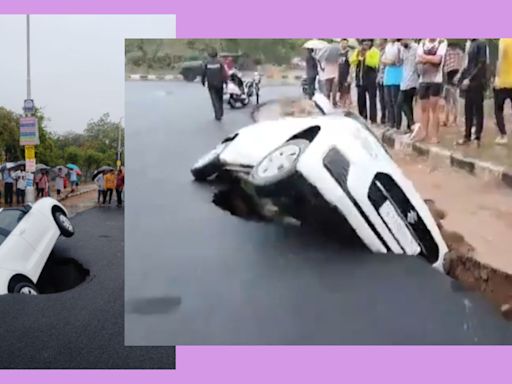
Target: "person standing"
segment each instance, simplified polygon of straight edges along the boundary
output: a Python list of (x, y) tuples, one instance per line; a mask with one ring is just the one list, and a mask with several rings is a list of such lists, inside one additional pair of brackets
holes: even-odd
[[(377, 96), (377, 74), (380, 58), (380, 51), (373, 46), (373, 40), (368, 39), (362, 41), (361, 46), (351, 55), (350, 62), (355, 69), (355, 76), (357, 91), (357, 99), (359, 115), (365, 119), (369, 119), (373, 124), (377, 124), (377, 104), (376, 100)], [(369, 104), (369, 114), (367, 106), (367, 96)]]
[(56, 191), (57, 195), (57, 200), (59, 200), (62, 192), (64, 191), (64, 178), (65, 180), (64, 174), (62, 168), (59, 168), (57, 174), (55, 182)]
[[(377, 86), (379, 102), (380, 112), (380, 125), (386, 125), (387, 119), (387, 109), (385, 97), (384, 85), (383, 80), (384, 82), (384, 77), (385, 65), (380, 61), (378, 69), (377, 78)], [(380, 54), (380, 58), (384, 55), (386, 44), (386, 39), (379, 39), (378, 43), (378, 47)]]
[(26, 179), (26, 174), (23, 168), (20, 170), (16, 171), (13, 175), (13, 177), (16, 181), (16, 201), (17, 205), (23, 205), (25, 202)]
[(12, 206), (13, 202), (14, 181), (11, 170), (7, 169), (6, 169), (3, 174), (4, 188), (4, 203), (9, 206)]
[(104, 173), (100, 173), (94, 180), (96, 185), (98, 189), (97, 198), (97, 204), (100, 205), (104, 197), (105, 186), (104, 185)]
[(407, 129), (410, 131), (415, 129), (414, 108), (413, 103), (416, 92), (418, 86), (419, 76), (417, 69), (416, 59), (418, 46), (412, 39), (401, 39), (400, 60), (402, 64), (402, 77), (400, 85), (400, 92), (398, 98), (398, 109), (403, 112), (407, 120)]
[(336, 100), (336, 79), (338, 72), (338, 66), (339, 60), (326, 60), (318, 63), (319, 70), (319, 79), (322, 85), (323, 94), (324, 94), (326, 98), (330, 100), (334, 107), (337, 105)]
[(314, 95), (316, 90), (316, 82), (318, 74), (318, 64), (316, 59), (314, 56), (314, 49), (307, 49), (306, 58), (306, 78), (308, 89), (308, 96), (311, 100)]
[[(464, 105), (465, 115), (465, 130), (464, 137), (456, 142), (459, 145), (465, 145), (471, 142), (473, 138), (477, 146), (480, 146), (481, 137), (483, 129), (484, 119), (484, 95), (487, 85), (487, 55), (488, 51), (486, 42), (482, 39), (472, 39), (468, 50), (467, 61), (466, 65), (462, 71), (459, 80), (459, 85), (465, 94), (465, 101)], [(473, 122), (475, 122), (475, 133), (472, 138), (472, 130)]]
[(383, 82), (385, 94), (385, 101), (387, 109), (387, 117), (390, 128), (401, 129), (402, 113), (398, 103), (398, 98), (400, 91), (400, 86), (402, 78), (402, 67), (400, 63), (400, 42), (396, 39), (389, 39), (384, 51), (384, 54), (381, 58), (381, 63), (385, 66)]
[(124, 173), (120, 168), (117, 172), (116, 183), (116, 191), (117, 203), (117, 207), (122, 207), (123, 204), (122, 195), (124, 187)]
[(71, 186), (71, 193), (75, 192), (78, 183), (77, 176), (77, 171), (71, 168), (69, 178)]
[(342, 108), (347, 109), (351, 108), (351, 77), (350, 54), (350, 50), (348, 44), (348, 39), (341, 39), (340, 44), (340, 51), (341, 55), (339, 64), (338, 69), (338, 80), (337, 82), (338, 86), (339, 97), (339, 102)]
[(418, 46), (417, 61), (420, 78), (419, 79), (418, 94), (421, 110), (421, 117), (420, 130), (414, 135), (413, 140), (417, 141), (421, 141), (429, 136), (431, 144), (439, 144), (439, 127), (440, 123), (439, 108), (439, 102), (442, 95), (443, 87), (443, 74), (442, 70), (448, 42), (444, 39), (423, 39)]
[(444, 127), (445, 126), (457, 125), (458, 111), (458, 103), (457, 86), (456, 82), (463, 66), (464, 57), (464, 53), (457, 43), (448, 43), (447, 49), (444, 62), (445, 90), (444, 89), (445, 112), (443, 122)]
[(498, 60), (496, 70), (496, 76), (494, 84), (494, 92), (495, 114), (496, 121), (499, 132), (499, 135), (496, 139), (495, 144), (507, 144), (508, 142), (506, 129), (504, 119), (504, 105), (507, 99), (512, 103), (512, 38), (503, 38), (499, 40), (499, 45)]
[(201, 80), (203, 87), (207, 85), (213, 107), (215, 119), (221, 121), (224, 113), (223, 104), (224, 85), (226, 84), (228, 76), (224, 65), (218, 58), (217, 50), (213, 48), (208, 51), (208, 58), (204, 65)]
[(116, 178), (114, 172), (115, 171), (110, 171), (105, 175), (104, 179), (105, 191), (103, 200), (103, 204), (106, 204), (108, 197), (108, 204), (110, 205), (111, 203), (113, 192), (116, 186)]
[(39, 175), (40, 176), (37, 182), (38, 195), (37, 196), (38, 198), (42, 198), (50, 195), (48, 194), (49, 184), (49, 180), (48, 175), (46, 170), (42, 170)]

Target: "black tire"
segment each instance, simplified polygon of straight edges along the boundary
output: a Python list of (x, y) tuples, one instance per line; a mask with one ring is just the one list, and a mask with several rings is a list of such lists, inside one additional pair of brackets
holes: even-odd
[(222, 170), (222, 164), (220, 160), (220, 155), (227, 144), (223, 143), (217, 147), (203, 156), (198, 161), (191, 169), (191, 173), (193, 177), (196, 181), (205, 181), (217, 174)]
[(228, 104), (232, 109), (236, 109), (237, 108), (236, 104), (237, 104), (233, 97), (230, 96), (228, 100)]
[(190, 72), (186, 72), (182, 74), (185, 81), (190, 82), (194, 82), (197, 77), (194, 73)]
[[(306, 150), (310, 143), (304, 139), (294, 139), (288, 141), (265, 156), (253, 169), (249, 177), (250, 182), (254, 186), (254, 190), (257, 195), (263, 197), (272, 197), (281, 193), (282, 190), (288, 187), (296, 174), (296, 166), (303, 152)], [(295, 157), (288, 167), (274, 174), (264, 175), (260, 172), (267, 162), (268, 158), (285, 148), (286, 147), (294, 146), (298, 151)]]
[(63, 211), (59, 209), (55, 209), (53, 212), (53, 216), (56, 223), (62, 235), (63, 236), (68, 238), (73, 236), (74, 234), (74, 228), (71, 222), (67, 216)]
[(34, 283), (33, 283), (27, 278), (23, 276), (18, 275), (18, 276), (13, 277), (9, 283), (9, 287), (8, 289), (9, 293), (17, 294), (36, 295), (40, 294), (38, 290)]

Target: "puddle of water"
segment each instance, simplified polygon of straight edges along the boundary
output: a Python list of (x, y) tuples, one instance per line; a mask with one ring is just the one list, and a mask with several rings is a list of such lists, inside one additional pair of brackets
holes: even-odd
[(141, 315), (165, 314), (177, 310), (180, 305), (182, 301), (181, 297), (177, 296), (165, 296), (161, 297), (146, 298), (136, 299), (132, 300), (127, 303), (128, 312)]

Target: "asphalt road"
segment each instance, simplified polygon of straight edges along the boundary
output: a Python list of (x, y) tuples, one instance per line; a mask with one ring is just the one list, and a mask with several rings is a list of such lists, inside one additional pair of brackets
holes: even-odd
[[(214, 122), (207, 92), (196, 83), (168, 82), (127, 82), (126, 87), (127, 164), (126, 259), (125, 279), (126, 301), (126, 341), (127, 345), (254, 344), (507, 344), (512, 343), (512, 326), (500, 318), (496, 310), (478, 294), (464, 291), (460, 286), (417, 258), (394, 255), (379, 255), (347, 248), (300, 228), (250, 222), (230, 215), (211, 204), (213, 188), (192, 182), (189, 169), (196, 159), (229, 133), (251, 122), (249, 110), (227, 111), (224, 122)], [(299, 95), (299, 87), (269, 87), (262, 90), (263, 101), (277, 97)]]
[(124, 241), (124, 212), (115, 208), (99, 209), (95, 208), (76, 215), (72, 220), (76, 229), (76, 235), (69, 239), (60, 238), (54, 250), (54, 255), (60, 257), (72, 257), (90, 271), (91, 275), (85, 282), (73, 289), (62, 293), (35, 296), (13, 295), (0, 296), (0, 309), (2, 324), (0, 332), (0, 368), (19, 369), (39, 368), (44, 369), (95, 369), (150, 368), (173, 369), (175, 365), (175, 348), (124, 347), (123, 279), (124, 265), (123, 261)]

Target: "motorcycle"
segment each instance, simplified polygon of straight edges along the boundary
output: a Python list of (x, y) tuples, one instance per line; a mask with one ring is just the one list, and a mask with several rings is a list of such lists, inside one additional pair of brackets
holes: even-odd
[(239, 105), (243, 107), (247, 106), (253, 96), (256, 96), (256, 103), (259, 104), (259, 100), (261, 77), (259, 73), (256, 73), (253, 79), (248, 81), (243, 81), (240, 75), (237, 71), (233, 71), (230, 75), (227, 84), (225, 92), (228, 97), (228, 103), (231, 108), (235, 109)]

